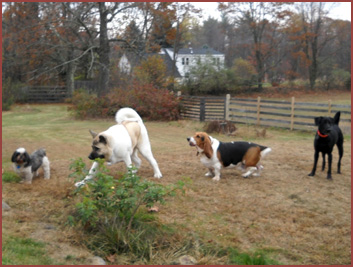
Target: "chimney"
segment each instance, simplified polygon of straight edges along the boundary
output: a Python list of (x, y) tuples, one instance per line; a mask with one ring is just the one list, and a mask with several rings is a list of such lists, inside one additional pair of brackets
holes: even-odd
[(191, 42), (188, 43), (189, 49), (191, 54), (193, 54), (193, 50), (191, 44)]

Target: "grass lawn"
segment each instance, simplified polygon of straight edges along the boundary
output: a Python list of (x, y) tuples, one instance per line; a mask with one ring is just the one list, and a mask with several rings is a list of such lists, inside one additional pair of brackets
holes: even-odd
[[(342, 160), (342, 175), (336, 174), (337, 148), (333, 153), (333, 181), (327, 181), (325, 172), (318, 171), (314, 178), (308, 177), (313, 163), (313, 144), (314, 132), (292, 132), (285, 130), (268, 128), (265, 137), (257, 137), (254, 126), (239, 125), (235, 138), (214, 133), (212, 136), (223, 141), (247, 140), (271, 147), (273, 151), (262, 162), (265, 168), (261, 176), (244, 179), (236, 169), (223, 169), (220, 182), (215, 182), (204, 176), (207, 170), (201, 164), (194, 148), (188, 146), (186, 138), (203, 129), (204, 123), (183, 120), (171, 122), (146, 122), (154, 155), (164, 177), (159, 180), (153, 179), (153, 169), (144, 158), (138, 175), (166, 185), (187, 177), (191, 182), (183, 195), (168, 199), (166, 205), (160, 205), (157, 215), (161, 223), (173, 228), (184, 240), (176, 240), (171, 246), (173, 253), (161, 254), (152, 250), (152, 260), (147, 264), (170, 264), (179, 256), (190, 254), (196, 259), (198, 264), (276, 264), (351, 264), (351, 136), (345, 136), (345, 153)], [(12, 110), (2, 114), (2, 165), (6, 178), (3, 182), (2, 197), (11, 207), (11, 211), (3, 211), (3, 264), (88, 264), (86, 259), (92, 255), (82, 241), (82, 235), (66, 225), (68, 212), (73, 206), (72, 194), (74, 181), (69, 176), (71, 159), (83, 158), (89, 166), (88, 155), (91, 149), (91, 138), (88, 129), (100, 132), (114, 124), (114, 119), (78, 121), (71, 118), (67, 110), (67, 105), (15, 105)], [(51, 180), (43, 181), (43, 173), (29, 185), (20, 184), (13, 176), (10, 159), (13, 152), (17, 147), (24, 147), (30, 152), (44, 146), (51, 163)], [(16, 262), (12, 253), (25, 254), (14, 243), (24, 244), (35, 249), (33, 253), (44, 261), (32, 261), (32, 256), (27, 256), (20, 262)], [(114, 264), (140, 264), (144, 263), (117, 255)], [(120, 173), (125, 171), (124, 163), (109, 167), (112, 173)], [(178, 244), (187, 239), (195, 242), (181, 249)]]

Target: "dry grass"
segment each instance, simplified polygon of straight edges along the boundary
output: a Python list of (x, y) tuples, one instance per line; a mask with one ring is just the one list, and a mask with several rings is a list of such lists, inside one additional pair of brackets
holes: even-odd
[[(223, 141), (238, 140), (250, 140), (271, 147), (274, 151), (262, 161), (265, 168), (261, 177), (245, 179), (234, 169), (223, 170), (221, 182), (214, 182), (209, 178), (204, 177), (206, 170), (201, 164), (196, 156), (196, 151), (187, 144), (186, 138), (202, 128), (204, 124), (188, 121), (166, 123), (150, 122), (146, 124), (150, 137), (153, 151), (164, 177), (159, 181), (163, 184), (173, 183), (184, 177), (191, 177), (192, 183), (187, 189), (185, 195), (170, 199), (165, 206), (160, 207), (159, 218), (163, 223), (175, 225), (184, 231), (200, 236), (206, 243), (238, 248), (243, 251), (252, 251), (259, 249), (269, 252), (279, 261), (285, 264), (351, 264), (351, 147), (350, 136), (344, 143), (345, 153), (342, 162), (342, 175), (336, 174), (337, 150), (334, 150), (333, 171), (333, 181), (325, 180), (326, 174), (319, 171), (314, 178), (308, 177), (313, 163), (313, 133), (309, 134), (280, 130), (268, 129), (264, 138), (257, 137), (255, 127), (237, 125), (237, 137), (230, 137), (214, 134), (213, 136)], [(86, 158), (90, 151), (91, 138), (87, 129), (104, 130), (111, 125), (113, 121), (102, 121), (77, 122), (69, 120), (59, 105), (56, 109), (51, 106), (49, 110), (55, 114), (52, 120), (55, 126), (51, 127), (47, 123), (41, 128), (34, 123), (23, 126), (21, 106), (11, 112), (3, 114), (3, 168), (7, 171), (11, 170), (10, 158), (13, 151), (20, 146), (24, 146), (31, 151), (39, 147), (45, 147), (51, 160), (52, 178), (46, 182), (41, 177), (34, 180), (31, 186), (13, 183), (4, 183), (2, 188), (3, 198), (13, 209), (9, 212), (3, 212), (3, 235), (29, 237), (48, 243), (48, 254), (61, 261), (69, 255), (74, 255), (72, 263), (78, 263), (90, 254), (78, 241), (80, 236), (63, 226), (72, 201), (69, 194), (73, 187), (73, 181), (68, 179), (70, 159), (79, 157)], [(144, 159), (139, 172), (140, 176), (152, 179), (153, 170)], [(211, 256), (207, 258), (198, 258), (200, 264), (225, 264), (221, 260)], [(39, 115), (48, 110), (47, 106), (37, 106), (33, 108)], [(118, 164), (110, 168), (115, 171), (125, 171), (124, 164)], [(162, 259), (167, 255), (155, 259), (160, 264)], [(27, 126), (32, 131), (26, 134)], [(49, 224), (56, 229), (47, 229)]]

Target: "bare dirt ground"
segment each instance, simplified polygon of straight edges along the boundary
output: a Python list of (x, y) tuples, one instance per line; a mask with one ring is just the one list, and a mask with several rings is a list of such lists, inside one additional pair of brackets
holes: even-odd
[[(342, 174), (337, 174), (337, 148), (334, 149), (333, 164), (333, 181), (327, 181), (325, 172), (321, 172), (321, 160), (315, 177), (307, 177), (313, 165), (313, 143), (314, 133), (310, 134), (268, 129), (265, 138), (256, 138), (255, 127), (240, 125), (236, 137), (215, 134), (211, 135), (223, 141), (240, 140), (247, 140), (271, 147), (273, 151), (263, 160), (264, 170), (261, 176), (245, 179), (240, 176), (240, 172), (234, 169), (223, 169), (221, 181), (215, 182), (204, 176), (207, 170), (201, 164), (194, 148), (188, 146), (186, 138), (202, 128), (204, 124), (188, 121), (181, 121), (168, 123), (147, 122), (153, 152), (163, 174), (160, 184), (168, 184), (187, 177), (193, 182), (187, 187), (186, 194), (168, 200), (166, 205), (160, 207), (159, 218), (164, 223), (172, 223), (191, 233), (195, 233), (208, 242), (236, 248), (245, 251), (252, 251), (262, 249), (284, 264), (351, 264), (351, 143), (350, 136), (344, 143), (344, 154), (342, 162)], [(42, 174), (30, 185), (3, 182), (2, 197), (11, 207), (11, 211), (2, 213), (3, 235), (13, 235), (32, 238), (46, 242), (49, 255), (58, 261), (68, 264), (84, 264), (92, 254), (79, 243), (77, 233), (64, 226), (73, 188), (73, 179), (68, 178), (70, 159), (81, 157), (86, 159), (89, 152), (91, 139), (85, 124), (81, 129), (61, 125), (56, 130), (61, 138), (46, 138), (38, 140), (29, 136), (23, 144), (30, 152), (39, 147), (46, 147), (51, 164), (51, 179), (44, 182)], [(3, 168), (7, 171), (11, 170), (10, 158), (12, 153), (19, 145), (19, 139), (9, 136), (8, 131), (17, 125), (3, 128), (2, 150), (3, 154)], [(153, 170), (144, 159), (139, 175), (152, 180)], [(88, 122), (93, 130), (104, 130), (114, 122)], [(121, 172), (125, 170), (124, 164), (120, 163), (109, 168), (113, 171)], [(222, 264), (222, 262), (210, 261), (202, 264)]]

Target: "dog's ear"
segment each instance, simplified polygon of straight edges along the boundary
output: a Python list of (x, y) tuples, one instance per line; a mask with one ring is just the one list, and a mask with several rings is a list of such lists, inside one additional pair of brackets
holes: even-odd
[(98, 134), (89, 129), (89, 131), (93, 138), (95, 138)]
[(23, 166), (26, 167), (27, 167), (31, 165), (31, 160), (30, 156), (26, 151), (24, 154), (24, 162), (25, 162), (27, 163)]
[(16, 151), (15, 151), (12, 156), (11, 158), (11, 162), (15, 162), (16, 158), (17, 157), (19, 153)]
[(213, 155), (213, 151), (212, 147), (211, 140), (208, 136), (202, 136), (201, 139), (203, 139), (204, 145), (204, 151), (203, 151), (205, 155), (209, 158), (211, 158)]
[(316, 117), (314, 118), (315, 122), (315, 125), (318, 126), (323, 118), (324, 117)]
[(334, 123), (338, 125), (339, 124), (340, 116), (340, 111), (339, 111), (335, 114), (334, 119)]
[(107, 140), (105, 136), (101, 135), (99, 137), (99, 142), (104, 144), (105, 146), (107, 144)]

